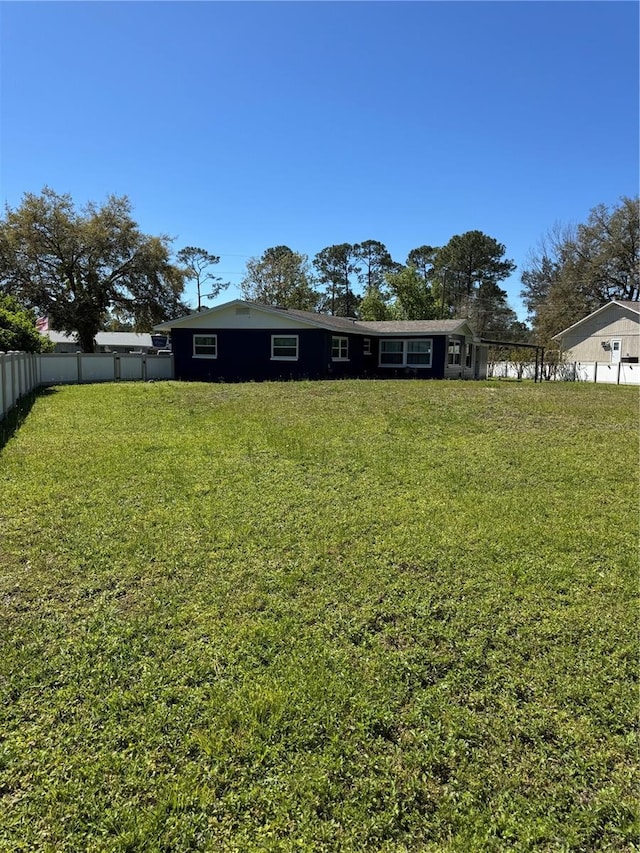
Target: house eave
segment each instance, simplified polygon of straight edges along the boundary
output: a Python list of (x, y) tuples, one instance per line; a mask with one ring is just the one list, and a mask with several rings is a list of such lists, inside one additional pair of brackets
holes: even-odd
[(640, 315), (640, 303), (638, 303), (638, 308), (633, 307), (627, 302), (620, 300), (614, 299), (589, 314), (570, 326), (550, 338), (561, 343), (564, 336), (578, 327), (587, 321), (592, 319), (615, 305), (621, 308)]

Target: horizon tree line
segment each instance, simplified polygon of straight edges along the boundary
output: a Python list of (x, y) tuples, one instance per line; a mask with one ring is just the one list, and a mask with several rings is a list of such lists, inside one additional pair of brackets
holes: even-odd
[[(420, 245), (409, 252), (403, 264), (394, 260), (383, 243), (376, 240), (331, 245), (320, 250), (312, 259), (283, 245), (267, 248), (260, 257), (250, 257), (240, 288), (244, 298), (281, 306), (373, 320), (467, 317), (480, 335), (527, 339), (546, 345), (555, 334), (613, 298), (639, 301), (640, 231), (638, 199), (624, 196), (616, 206), (594, 206), (585, 224), (553, 228), (532, 251), (520, 281), (531, 328), (517, 319), (500, 284), (517, 269), (501, 243), (477, 229), (453, 236), (445, 246)], [(93, 351), (95, 335), (102, 328), (126, 328), (147, 332), (154, 324), (191, 311), (183, 298), (185, 281), (195, 281), (198, 297), (197, 311), (205, 308), (202, 297), (214, 298), (230, 285), (212, 271), (221, 258), (207, 249), (187, 245), (173, 256), (169, 237), (143, 234), (133, 217), (129, 198), (110, 195), (101, 206), (91, 201), (78, 210), (70, 196), (45, 187), (39, 195), (26, 192), (18, 208), (6, 207), (0, 222), (0, 340), (5, 348), (18, 348), (12, 342), (35, 349), (46, 344), (41, 336), (26, 334), (40, 315), (48, 316), (52, 327), (74, 335), (83, 351)]]

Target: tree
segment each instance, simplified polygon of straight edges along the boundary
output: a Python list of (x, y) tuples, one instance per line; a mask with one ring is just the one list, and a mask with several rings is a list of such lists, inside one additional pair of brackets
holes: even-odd
[(209, 291), (206, 296), (213, 299), (218, 296), (221, 291), (229, 286), (229, 282), (223, 282), (221, 278), (208, 269), (212, 266), (219, 263), (220, 258), (201, 248), (195, 247), (185, 247), (176, 254), (177, 261), (184, 267), (184, 278), (195, 281), (197, 289), (197, 310), (202, 311), (201, 290), (205, 283), (209, 282)]
[(507, 278), (516, 268), (512, 260), (504, 258), (505, 246), (482, 232), (476, 230), (455, 236), (443, 247), (436, 251), (434, 259), (434, 275), (440, 279), (440, 290), (441, 312), (443, 316), (455, 315), (469, 317), (476, 332), (481, 335), (496, 329), (492, 318), (501, 312), (508, 309), (506, 292), (498, 286), (499, 282)]
[(53, 349), (53, 344), (45, 337), (39, 333), (36, 323), (36, 317), (34, 313), (22, 307), (15, 298), (0, 293), (0, 351), (11, 351), (38, 352), (49, 351)]
[(314, 288), (307, 256), (293, 251), (288, 246), (276, 246), (266, 250), (260, 258), (249, 258), (246, 273), (240, 285), (243, 298), (265, 304), (311, 311), (317, 307), (318, 294)]
[(600, 204), (591, 210), (586, 223), (575, 226), (556, 226), (541, 239), (536, 249), (531, 252), (527, 268), (523, 271), (521, 295), (532, 319), (537, 341), (547, 344), (552, 336), (613, 299), (636, 301), (640, 300), (640, 224), (638, 198), (622, 197), (619, 204), (612, 208)]
[(110, 196), (101, 207), (91, 201), (77, 211), (69, 194), (60, 195), (46, 186), (40, 195), (26, 193), (18, 209), (7, 207), (0, 223), (0, 292), (16, 296), (25, 305), (48, 317), (52, 327), (76, 336), (81, 349), (86, 352), (93, 351), (95, 337), (109, 311), (117, 309), (123, 317), (133, 319), (135, 329), (144, 329), (187, 310), (180, 300), (184, 282), (184, 271), (170, 263), (169, 240), (166, 236), (149, 236), (142, 233), (131, 216), (131, 205), (127, 197)]
[(388, 303), (388, 299), (381, 289), (373, 287), (368, 290), (360, 301), (358, 307), (358, 314), (360, 319), (367, 321), (378, 321), (394, 319), (392, 310)]
[(406, 263), (407, 267), (414, 267), (426, 284), (432, 280), (435, 260), (438, 249), (429, 245), (423, 245), (413, 249), (409, 252)]
[(361, 272), (353, 244), (344, 243), (326, 247), (314, 256), (313, 264), (318, 272), (320, 282), (327, 286), (324, 302), (324, 307), (332, 316), (351, 316), (355, 314), (360, 300), (352, 290), (352, 277)]
[(438, 314), (438, 308), (432, 293), (431, 285), (426, 277), (413, 265), (408, 265), (395, 272), (387, 273), (386, 280), (393, 300), (392, 311), (394, 318), (401, 320), (435, 319)]
[(364, 295), (358, 307), (359, 316), (364, 320), (385, 320), (391, 318), (391, 311), (389, 306), (390, 294), (386, 285), (386, 274), (401, 267), (392, 258), (385, 245), (377, 240), (367, 240), (353, 246), (353, 256), (362, 265), (356, 272), (357, 279), (364, 290)]

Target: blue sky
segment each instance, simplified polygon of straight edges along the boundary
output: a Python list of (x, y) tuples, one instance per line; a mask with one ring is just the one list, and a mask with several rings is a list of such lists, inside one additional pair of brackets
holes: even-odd
[[(524, 316), (518, 296), (521, 272), (530, 251), (554, 224), (585, 222), (590, 208), (638, 193), (638, 3), (632, 2), (453, 2), (1, 2), (0, 7), (0, 199), (15, 207), (25, 192), (39, 192), (45, 184), (72, 195), (78, 204), (116, 194), (129, 196), (141, 228), (149, 234), (166, 233), (175, 238), (174, 249), (195, 244), (221, 256), (218, 273), (237, 285), (249, 258), (282, 243), (311, 256), (330, 244), (380, 239), (401, 263), (414, 246), (445, 244), (453, 235), (477, 228), (501, 242), (520, 269), (505, 283), (512, 307)], [(218, 301), (239, 295), (232, 287)]]

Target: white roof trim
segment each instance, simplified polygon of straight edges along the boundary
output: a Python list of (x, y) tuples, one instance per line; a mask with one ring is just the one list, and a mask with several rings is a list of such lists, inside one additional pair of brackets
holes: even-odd
[(627, 310), (640, 314), (640, 303), (633, 303), (638, 304), (638, 308), (634, 308), (626, 301), (614, 299), (602, 306), (583, 318), (552, 337), (552, 340), (559, 340), (566, 334), (582, 324), (583, 323), (615, 305)]

